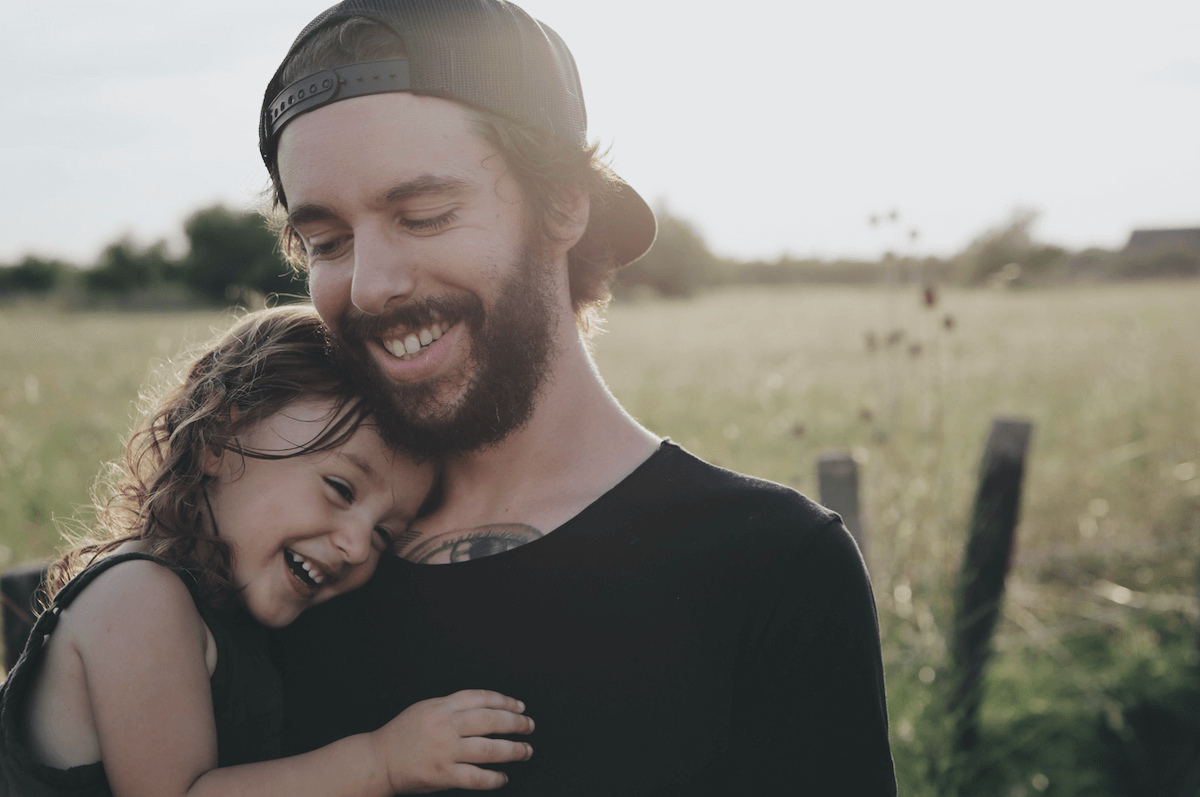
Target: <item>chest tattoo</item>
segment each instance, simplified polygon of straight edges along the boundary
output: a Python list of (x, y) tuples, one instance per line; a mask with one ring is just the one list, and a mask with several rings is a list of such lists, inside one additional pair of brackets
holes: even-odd
[[(417, 541), (411, 537), (398, 541), (403, 545), (398, 547), (399, 555), (408, 560), (420, 564), (447, 564), (482, 558), (513, 549), (544, 536), (543, 532), (527, 524), (515, 523), (498, 523), (467, 529), (459, 529), (428, 537)], [(419, 537), (420, 533), (408, 532), (415, 537)]]

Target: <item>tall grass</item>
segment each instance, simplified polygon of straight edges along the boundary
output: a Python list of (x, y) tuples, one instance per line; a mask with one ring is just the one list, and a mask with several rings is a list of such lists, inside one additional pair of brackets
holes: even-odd
[[(1098, 794), (1107, 789), (1099, 722), (1120, 727), (1122, 708), (1109, 693), (1141, 672), (1162, 674), (1193, 666), (1189, 620), (1195, 617), (1195, 569), (1200, 543), (1200, 283), (1108, 286), (1045, 292), (949, 292), (931, 309), (913, 291), (805, 289), (717, 293), (686, 303), (615, 307), (597, 348), (601, 372), (634, 416), (717, 463), (815, 492), (815, 458), (830, 446), (851, 449), (861, 464), (870, 561), (880, 612), (898, 773), (904, 794), (954, 793), (967, 764), (950, 758), (942, 706), (946, 675), (945, 636), (979, 458), (993, 416), (1023, 416), (1035, 423), (1014, 564), (982, 717), (984, 741), (971, 776), (986, 794)], [(1138, 610), (1147, 600), (1163, 612)]]
[[(879, 604), (895, 756), (903, 794), (951, 794), (967, 765), (948, 756), (941, 690), (947, 681), (944, 634), (978, 465), (990, 421), (996, 415), (1025, 416), (1035, 423), (1014, 563), (982, 713), (983, 753), (970, 765), (984, 794), (1106, 794), (1113, 741), (1129, 737), (1128, 709), (1142, 685), (1183, 682), (1194, 665), (1195, 570), (1200, 541), (1200, 282), (1100, 286), (1057, 291), (946, 291), (931, 309), (913, 289), (778, 288), (732, 289), (685, 300), (616, 304), (595, 347), (599, 368), (617, 397), (643, 424), (716, 463), (815, 493), (815, 458), (830, 447), (850, 449), (860, 464), (870, 567)], [(102, 462), (117, 456), (119, 437), (128, 430), (138, 389), (153, 370), (168, 368), (183, 344), (201, 341), (228, 319), (214, 314), (106, 315), (0, 308), (0, 565), (50, 555), (58, 541), (54, 519), (76, 515)]]
[(35, 305), (0, 307), (0, 565), (49, 556), (60, 543), (56, 519), (72, 519), (90, 504), (89, 491), (104, 463), (120, 456), (122, 438), (132, 428), (140, 388), (172, 366), (171, 357), (181, 350), (204, 340), (230, 316), (216, 313), (174, 314), (69, 313)]

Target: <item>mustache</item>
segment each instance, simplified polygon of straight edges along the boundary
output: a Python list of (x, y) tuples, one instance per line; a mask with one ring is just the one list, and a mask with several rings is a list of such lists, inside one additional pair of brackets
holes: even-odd
[(382, 336), (386, 332), (397, 327), (416, 329), (427, 326), (439, 320), (450, 323), (465, 321), (476, 330), (485, 317), (482, 301), (472, 294), (425, 297), (388, 309), (377, 315), (370, 315), (353, 308), (348, 309), (338, 320), (336, 336), (344, 342), (358, 342)]

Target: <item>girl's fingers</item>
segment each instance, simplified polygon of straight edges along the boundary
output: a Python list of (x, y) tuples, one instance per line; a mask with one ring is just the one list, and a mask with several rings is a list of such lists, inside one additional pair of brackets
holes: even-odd
[(460, 711), (455, 719), (455, 727), (460, 736), (466, 737), (481, 736), (496, 734), (528, 734), (534, 730), (535, 724), (533, 720), (525, 715), (509, 711), (483, 708), (478, 708)]
[(478, 767), (465, 763), (460, 763), (452, 766), (444, 788), (458, 788), (476, 790), (491, 790), (499, 788), (507, 783), (507, 777), (504, 773)]
[(474, 689), (472, 690), (463, 690), (452, 694), (445, 698), (448, 706), (453, 709), (462, 710), (477, 708), (504, 710), (520, 714), (526, 709), (524, 703), (516, 699), (494, 691)]
[(459, 758), (460, 762), (473, 764), (496, 763), (527, 760), (532, 756), (533, 752), (532, 746), (527, 743), (501, 739), (495, 739), (480, 737), (469, 737), (461, 741)]

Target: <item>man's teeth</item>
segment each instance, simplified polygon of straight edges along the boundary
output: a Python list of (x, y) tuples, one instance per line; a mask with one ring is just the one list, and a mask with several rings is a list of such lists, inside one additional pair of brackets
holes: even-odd
[(317, 584), (323, 583), (325, 577), (316, 566), (309, 562), (298, 554), (292, 551), (288, 551), (294, 562), (301, 566), (310, 579)]
[(402, 338), (395, 338), (383, 341), (385, 347), (396, 357), (407, 360), (424, 348), (440, 338), (450, 327), (450, 323), (441, 321), (411, 333)]

